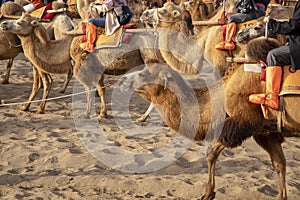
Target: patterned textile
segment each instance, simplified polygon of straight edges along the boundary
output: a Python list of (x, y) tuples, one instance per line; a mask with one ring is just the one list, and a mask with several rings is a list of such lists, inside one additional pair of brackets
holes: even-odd
[(112, 7), (123, 6), (127, 6), (126, 0), (106, 0), (102, 3)]

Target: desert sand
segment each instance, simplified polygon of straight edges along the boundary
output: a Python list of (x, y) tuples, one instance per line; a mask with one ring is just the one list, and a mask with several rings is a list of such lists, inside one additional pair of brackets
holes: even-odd
[[(39, 103), (33, 103), (29, 112), (23, 112), (16, 109), (18, 105), (13, 105), (0, 107), (0, 199), (76, 199), (124, 200), (139, 199), (165, 199), (188, 200), (199, 199), (204, 192), (207, 179), (207, 163), (203, 154), (206, 150), (206, 145), (193, 143), (178, 158), (162, 161), (160, 155), (151, 157), (148, 153), (168, 143), (175, 135), (169, 128), (164, 126), (157, 114), (153, 113), (151, 119), (144, 123), (137, 124), (132, 121), (147, 109), (148, 104), (137, 96), (133, 96), (130, 102), (131, 118), (127, 118), (129, 132), (125, 131), (123, 126), (118, 124), (113, 116), (118, 115), (122, 117), (122, 113), (113, 113), (111, 107), (111, 94), (114, 88), (108, 88), (106, 97), (108, 104), (108, 117), (98, 121), (93, 114), (91, 119), (84, 121), (84, 127), (78, 121), (76, 111), (70, 97), (49, 101), (46, 107), (46, 114), (34, 114)], [(224, 150), (216, 165), (216, 200), (275, 200), (278, 193), (277, 188), (277, 175), (274, 171), (267, 153), (263, 150), (251, 138), (238, 148)], [(9, 85), (0, 85), (0, 98), (3, 104), (22, 102), (26, 101), (31, 91), (32, 79), (32, 72), (31, 65), (21, 53), (15, 61), (12, 69)], [(289, 200), (300, 200), (300, 146), (296, 138), (288, 138), (283, 146), (287, 162), (287, 188)], [(77, 81), (73, 78), (64, 95), (57, 92), (64, 79), (64, 75), (53, 75), (53, 86), (49, 98), (72, 94)], [(99, 137), (106, 137), (110, 145), (122, 150), (127, 153), (135, 155), (132, 162), (132, 157), (119, 157), (108, 147), (101, 148)], [(5, 69), (5, 62), (0, 61), (0, 75), (3, 76)], [(111, 76), (106, 78), (106, 83), (114, 83), (118, 77)], [(146, 128), (151, 125), (158, 127), (159, 131), (153, 133)], [(155, 168), (155, 161), (163, 164), (161, 169)], [(97, 150), (107, 153), (103, 157), (98, 157)], [(36, 98), (41, 99), (41, 91)], [(90, 145), (86, 145), (85, 141), (90, 141)], [(96, 110), (100, 109), (96, 102)]]

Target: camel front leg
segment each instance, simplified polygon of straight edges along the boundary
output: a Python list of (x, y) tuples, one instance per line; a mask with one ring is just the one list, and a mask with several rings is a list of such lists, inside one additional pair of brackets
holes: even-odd
[(39, 73), (42, 80), (43, 86), (43, 92), (42, 101), (37, 111), (35, 112), (38, 114), (43, 114), (45, 110), (46, 103), (47, 97), (48, 99), (49, 92), (50, 92), (53, 81), (50, 74), (39, 71), (41, 72)]
[(97, 118), (100, 119), (104, 117), (106, 117), (107, 113), (106, 107), (105, 96), (105, 88), (103, 88), (104, 84), (104, 76), (102, 75), (99, 80), (98, 82), (97, 89), (98, 94), (100, 98), (100, 110), (98, 115)]
[(279, 191), (278, 200), (287, 200), (286, 179), (285, 180), (286, 172), (286, 161), (283, 150), (281, 145), (284, 139), (280, 133), (271, 133), (268, 135), (254, 135), (255, 140), (261, 147), (267, 151), (271, 159), (274, 168), (277, 173), (279, 182)]
[(40, 79), (39, 73), (37, 69), (34, 66), (33, 68), (33, 82), (32, 91), (28, 99), (28, 103), (23, 104), (22, 106), (18, 107), (19, 110), (24, 111), (28, 111), (31, 103), (30, 103), (35, 97), (38, 92), (42, 86), (40, 83), (39, 79)]
[(148, 118), (154, 107), (152, 103), (151, 103), (145, 113), (135, 121), (138, 122), (145, 122), (147, 118)]
[(225, 147), (224, 145), (219, 142), (216, 142), (212, 147), (212, 148), (208, 154), (207, 153), (208, 169), (208, 180), (204, 196), (202, 196), (201, 200), (211, 200), (215, 198), (215, 191), (214, 193), (215, 185), (215, 168), (216, 162), (220, 154)]
[(86, 110), (84, 114), (81, 116), (84, 117), (85, 119), (89, 119), (90, 117), (91, 110), (92, 100), (91, 92), (91, 88), (87, 86), (83, 86), (85, 87), (87, 100)]
[(9, 84), (9, 77), (10, 73), (14, 58), (12, 58), (8, 60), (6, 67), (7, 68), (5, 76), (2, 82), (2, 84)]

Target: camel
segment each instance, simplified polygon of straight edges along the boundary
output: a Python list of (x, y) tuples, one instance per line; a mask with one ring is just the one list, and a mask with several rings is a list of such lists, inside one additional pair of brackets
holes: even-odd
[[(114, 49), (106, 48), (95, 49), (92, 53), (88, 54), (79, 46), (82, 42), (82, 37), (81, 35), (74, 38), (71, 45), (70, 54), (75, 63), (74, 66), (74, 75), (79, 82), (84, 85), (87, 95), (87, 108), (82, 117), (89, 118), (91, 109), (92, 98), (91, 97), (91, 90), (94, 85), (97, 85), (97, 91), (100, 97), (101, 102), (100, 107), (100, 111), (97, 118), (100, 119), (106, 116), (106, 105), (104, 95), (105, 95), (104, 80), (104, 74), (117, 75), (123, 74), (130, 70), (149, 62), (154, 58), (161, 56), (152, 50), (156, 37), (155, 35), (142, 31), (133, 34), (128, 44), (123, 44), (119, 47)], [(138, 119), (138, 121), (142, 121), (144, 117), (142, 119)]]
[[(300, 137), (300, 130), (298, 122), (300, 119), (297, 110), (300, 99), (296, 95), (285, 96), (286, 114), (287, 118), (282, 133), (277, 132), (276, 118), (278, 111), (273, 110), (269, 120), (264, 119), (259, 105), (253, 104), (248, 101), (249, 95), (255, 93), (263, 93), (265, 90), (265, 84), (259, 81), (259, 73), (245, 72), (242, 65), (236, 65), (223, 79), (212, 84), (204, 87), (193, 89), (186, 82), (179, 73), (173, 70), (168, 66), (160, 64), (152, 64), (147, 66), (142, 70), (124, 75), (120, 80), (118, 85), (122, 91), (132, 88), (143, 98), (148, 101), (153, 103), (158, 112), (165, 121), (169, 127), (190, 139), (197, 141), (202, 141), (208, 138), (215, 138), (211, 148), (207, 155), (208, 167), (208, 180), (205, 192), (201, 199), (206, 200), (215, 198), (215, 167), (219, 154), (226, 148), (234, 148), (242, 144), (243, 141), (253, 136), (254, 140), (268, 153), (279, 179), (279, 189), (278, 200), (286, 200), (287, 196), (285, 176), (286, 170), (286, 163), (284, 153), (281, 146), (285, 137)], [(209, 124), (219, 133), (213, 136), (209, 135)]]
[[(62, 40), (51, 40), (47, 34), (45, 28), (33, 17), (24, 13), (20, 19), (16, 20), (7, 20), (1, 24), (2, 30), (13, 33), (19, 36), (22, 44), (27, 47), (24, 51), (25, 55), (33, 64), (35, 69), (34, 76), (33, 90), (28, 100), (32, 101), (41, 86), (37, 81), (38, 74), (42, 77), (44, 88), (43, 101), (38, 109), (37, 113), (44, 113), (45, 106), (47, 97), (51, 87), (51, 80), (50, 73), (66, 73), (70, 68), (70, 58), (74, 59), (74, 75), (85, 87), (87, 91), (88, 102), (86, 111), (83, 117), (89, 117), (90, 114), (91, 98), (90, 88), (96, 83), (99, 87), (97, 87), (101, 100), (101, 109), (98, 117), (100, 118), (106, 115), (106, 110), (104, 98), (104, 92), (101, 86), (103, 86), (103, 72), (116, 75), (124, 73), (130, 69), (137, 67), (143, 64), (153, 57), (158, 56), (150, 50), (153, 43), (154, 35), (148, 33), (134, 34), (128, 45), (123, 45), (113, 51), (109, 48), (97, 49), (92, 53), (87, 55), (86, 53), (79, 45), (82, 41), (82, 37), (78, 36), (74, 38), (69, 36)], [(25, 103), (19, 110), (28, 110), (31, 103)], [(140, 42), (144, 40), (152, 39), (149, 43)], [(56, 60), (49, 59), (54, 56)], [(49, 54), (43, 54), (46, 50)]]
[[(24, 54), (30, 61), (34, 67), (33, 74), (34, 80), (31, 94), (28, 100), (29, 103), (26, 103), (19, 108), (20, 110), (25, 111), (29, 109), (30, 103), (34, 98), (40, 89), (42, 85), (39, 81), (40, 76), (44, 87), (42, 101), (36, 113), (44, 113), (47, 98), (51, 88), (52, 80), (50, 73), (64, 74), (68, 73), (71, 67), (71, 60), (69, 51), (70, 47), (73, 37), (68, 36), (61, 40), (51, 40), (46, 30), (38, 20), (26, 13), (23, 13), (20, 19), (16, 20), (8, 20), (1, 23), (1, 27), (2, 31), (9, 32), (18, 35), (19, 38), (23, 47)], [(32, 37), (33, 34), (36, 37)]]
[[(3, 34), (2, 30), (0, 33), (5, 40), (1, 40), (0, 45), (4, 47), (0, 51), (0, 59), (9, 59), (7, 66), (7, 71), (5, 77), (1, 83), (8, 84), (9, 82), (9, 76), (10, 72), (13, 62), (14, 57), (23, 51), (21, 45), (19, 38), (15, 35), (10, 33)], [(55, 15), (51, 22), (41, 22), (46, 29), (49, 35), (52, 40), (59, 40), (65, 38), (66, 36), (64, 33), (73, 29), (75, 25), (72, 22), (64, 13), (59, 13)], [(20, 3), (22, 3), (21, 1), (17, 3), (10, 2), (5, 3), (1, 8), (1, 12), (5, 18), (1, 19), (1, 22), (7, 19), (17, 19), (21, 16), (24, 11)], [(64, 83), (59, 92), (63, 94), (72, 76), (71, 69)], [(57, 2), (56, 7), (61, 6)]]
[[(22, 51), (19, 38), (15, 35), (10, 33), (4, 34), (1, 30), (0, 32), (0, 37), (3, 38), (0, 42), (0, 47), (1, 45), (0, 52), (0, 60), (8, 60), (6, 67), (7, 69), (4, 79), (2, 80), (2, 84), (8, 84), (9, 82), (9, 76), (10, 72), (13, 62), (14, 58)], [(22, 7), (17, 4), (11, 2), (7, 2), (1, 6), (0, 12), (2, 16), (0, 19), (0, 23), (1, 22), (13, 16), (20, 16), (24, 10)]]

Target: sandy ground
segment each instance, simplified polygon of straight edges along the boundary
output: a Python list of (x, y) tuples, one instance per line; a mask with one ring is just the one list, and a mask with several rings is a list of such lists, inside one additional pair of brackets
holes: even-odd
[[(207, 166), (206, 159), (200, 154), (206, 151), (204, 146), (193, 143), (176, 159), (162, 160), (163, 155), (151, 156), (150, 152), (168, 143), (175, 136), (167, 127), (163, 126), (161, 120), (154, 112), (150, 121), (140, 124), (136, 124), (132, 121), (147, 109), (148, 104), (136, 96), (132, 97), (130, 102), (131, 118), (126, 119), (129, 124), (125, 133), (123, 126), (118, 124), (112, 114), (110, 101), (112, 88), (108, 88), (106, 98), (108, 102), (108, 118), (98, 121), (93, 113), (92, 120), (78, 121), (76, 111), (73, 106), (71, 97), (48, 102), (45, 114), (35, 115), (38, 103), (33, 103), (29, 112), (22, 112), (17, 110), (17, 105), (0, 107), (0, 199), (101, 199), (105, 200), (114, 199), (118, 200), (145, 199), (169, 199), (186, 200), (199, 199), (204, 192), (207, 178)], [(277, 176), (273, 169), (267, 153), (257, 146), (254, 140), (250, 139), (241, 146), (235, 149), (227, 149), (223, 151), (216, 166), (216, 200), (266, 200), (275, 199), (278, 193), (277, 186)], [(14, 62), (9, 85), (0, 85), (0, 98), (3, 103), (22, 102), (26, 101), (31, 90), (32, 78), (31, 64), (21, 54)], [(289, 200), (300, 200), (300, 146), (295, 138), (290, 138), (283, 145), (287, 161), (287, 188)], [(58, 91), (63, 81), (64, 75), (53, 75), (54, 84), (49, 98), (63, 96)], [(75, 83), (73, 78), (65, 94), (72, 94)], [(112, 147), (134, 156), (121, 156), (114, 152)], [(4, 74), (5, 69), (3, 60), (0, 64), (0, 76)], [(107, 82), (114, 82), (117, 77), (108, 77)], [(158, 127), (158, 131), (151, 133), (151, 126)], [(163, 162), (162, 169), (154, 168)], [(41, 93), (35, 99), (40, 99)]]

